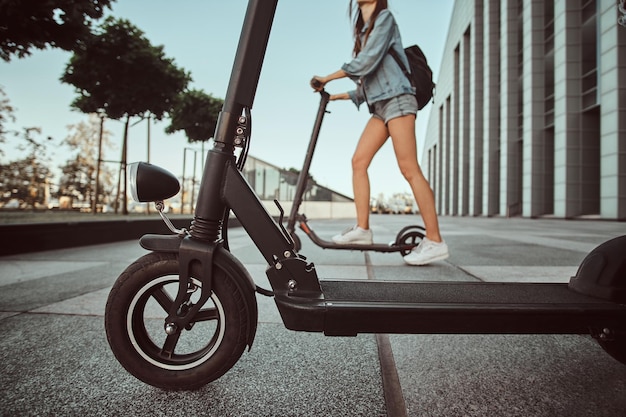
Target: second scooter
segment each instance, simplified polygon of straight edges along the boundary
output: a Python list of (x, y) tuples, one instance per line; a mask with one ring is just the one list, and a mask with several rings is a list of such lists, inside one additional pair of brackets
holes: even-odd
[(287, 225), (287, 230), (294, 242), (296, 250), (301, 250), (301, 242), (295, 231), (296, 222), (302, 231), (317, 245), (325, 249), (335, 249), (386, 252), (400, 252), (401, 256), (409, 254), (413, 248), (417, 246), (425, 236), (425, 231), (424, 227), (417, 225), (406, 226), (397, 233), (395, 240), (387, 244), (383, 243), (363, 244), (340, 244), (320, 238), (309, 225), (306, 215), (299, 212), (307, 186), (311, 164), (324, 117), (326, 113), (330, 95), (323, 89), (320, 93), (320, 102), (313, 130), (303, 165), (296, 184), (296, 190)]

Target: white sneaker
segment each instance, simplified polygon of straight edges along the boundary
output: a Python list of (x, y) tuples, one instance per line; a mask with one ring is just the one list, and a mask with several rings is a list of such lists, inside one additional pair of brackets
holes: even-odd
[(414, 248), (409, 254), (403, 257), (404, 261), (408, 264), (413, 265), (424, 265), (436, 261), (444, 260), (449, 257), (448, 247), (445, 242), (434, 242), (425, 237), (418, 246)]
[(373, 242), (373, 235), (371, 229), (365, 230), (357, 226), (344, 230), (341, 234), (332, 237), (332, 241), (338, 244), (358, 244), (371, 245)]

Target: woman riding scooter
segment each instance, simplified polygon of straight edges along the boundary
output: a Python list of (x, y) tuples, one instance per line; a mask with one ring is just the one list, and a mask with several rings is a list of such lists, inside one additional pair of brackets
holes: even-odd
[[(352, 159), (354, 200), (357, 214), (357, 225), (332, 238), (336, 244), (372, 244), (373, 238), (369, 225), (370, 184), (367, 170), (374, 156), (390, 136), (391, 137), (398, 164), (403, 175), (410, 185), (425, 225), (426, 235), (419, 245), (403, 258), (406, 263), (412, 265), (422, 265), (449, 258), (448, 248), (440, 234), (433, 193), (417, 162), (415, 123), (418, 107), (413, 88), (399, 66), (388, 52), (390, 48), (394, 49), (408, 68), (408, 61), (404, 52), (398, 27), (392, 14), (387, 8), (387, 0), (358, 0), (354, 29), (355, 44), (353, 52), (354, 58), (339, 70), (324, 77), (314, 76), (310, 85), (317, 91), (321, 91), (329, 81), (349, 77), (357, 83), (356, 90), (330, 96), (330, 100), (352, 100), (358, 107), (366, 101), (372, 115), (361, 135)], [(355, 11), (350, 0), (350, 15)]]

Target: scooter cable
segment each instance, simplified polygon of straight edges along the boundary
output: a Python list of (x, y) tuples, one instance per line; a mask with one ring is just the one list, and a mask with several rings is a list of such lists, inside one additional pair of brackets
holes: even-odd
[(251, 112), (249, 107), (244, 107), (244, 115), (246, 120), (245, 138), (242, 150), (236, 165), (238, 170), (242, 171), (246, 162), (250, 145), (251, 134), (252, 126), (252, 119)]

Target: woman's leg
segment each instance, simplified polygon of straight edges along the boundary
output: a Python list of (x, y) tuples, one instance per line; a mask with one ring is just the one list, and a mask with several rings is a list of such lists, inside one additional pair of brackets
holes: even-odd
[(386, 141), (389, 136), (387, 128), (382, 120), (373, 116), (368, 122), (360, 138), (352, 159), (353, 181), (353, 187), (354, 197), (357, 215), (357, 226), (367, 230), (369, 226), (370, 200), (370, 184), (367, 170), (374, 156)]
[(388, 123), (388, 130), (392, 139), (394, 150), (400, 170), (410, 185), (425, 225), (427, 238), (435, 242), (441, 242), (442, 240), (440, 233), (433, 192), (428, 182), (424, 176), (418, 163), (415, 130), (415, 115), (407, 115), (392, 119)]

